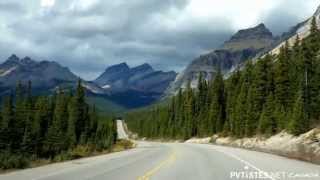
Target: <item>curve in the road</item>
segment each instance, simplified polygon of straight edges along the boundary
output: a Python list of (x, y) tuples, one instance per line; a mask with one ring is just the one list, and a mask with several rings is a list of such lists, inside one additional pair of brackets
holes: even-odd
[[(49, 165), (0, 175), (0, 180), (107, 180), (172, 180), (249, 180), (256, 179), (260, 180), (262, 178), (249, 178), (245, 176), (237, 175), (233, 175), (234, 172), (247, 173), (268, 173), (268, 177), (262, 179), (275, 180), (316, 180), (320, 179), (320, 166), (286, 158), (270, 154), (234, 148), (211, 145), (199, 144), (169, 143), (137, 142), (137, 148), (122, 152), (105, 155)], [(318, 175), (311, 178), (302, 176), (298, 178), (282, 177), (275, 177), (270, 175), (275, 172), (286, 172), (295, 175), (301, 175), (313, 173)]]

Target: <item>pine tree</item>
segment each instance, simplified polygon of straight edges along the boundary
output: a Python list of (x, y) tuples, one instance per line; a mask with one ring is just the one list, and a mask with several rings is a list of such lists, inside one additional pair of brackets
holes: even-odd
[(16, 87), (15, 98), (15, 114), (14, 112), (15, 118), (14, 117), (15, 122), (13, 124), (15, 130), (12, 130), (15, 132), (11, 132), (14, 134), (15, 138), (15, 148), (20, 149), (20, 145), (19, 145), (22, 141), (24, 139), (22, 139), (25, 133), (25, 131), (26, 121), (30, 119), (29, 114), (27, 114), (26, 106), (27, 108), (26, 100), (24, 96), (24, 88), (21, 82), (19, 81)]
[(214, 92), (213, 99), (213, 104), (217, 103), (214, 105), (217, 111), (216, 118), (217, 116), (216, 125), (216, 132), (220, 132), (224, 129), (223, 128), (225, 121), (225, 112), (226, 114), (225, 107), (225, 100), (224, 83), (223, 76), (220, 70), (221, 69), (219, 69), (217, 74), (213, 83), (214, 87), (213, 92)]
[(32, 127), (33, 127), (32, 131), (33, 139), (34, 137), (36, 143), (35, 146), (35, 151), (37, 155), (42, 155), (43, 151), (42, 152), (43, 144), (47, 143), (45, 142), (45, 138), (48, 130), (48, 125), (50, 117), (50, 111), (48, 99), (45, 97), (39, 97), (35, 105), (35, 114), (33, 123)]
[(316, 56), (319, 50), (320, 46), (320, 32), (317, 25), (316, 17), (313, 17), (311, 21), (310, 34), (307, 40), (310, 45), (311, 53), (314, 55), (312, 56)]
[(0, 150), (10, 150), (12, 142), (16, 139), (16, 135), (14, 131), (16, 126), (15, 123), (12, 101), (12, 97), (10, 96), (6, 97), (5, 97), (3, 102), (2, 109), (2, 117), (0, 133)]
[(57, 119), (53, 119), (52, 124), (49, 126), (46, 141), (45, 148), (49, 156), (52, 158), (56, 155), (60, 153), (61, 151), (65, 150), (65, 146), (64, 141), (65, 138), (63, 132), (61, 128), (61, 122)]
[[(58, 123), (59, 125), (60, 130), (62, 134), (62, 136), (65, 136), (67, 132), (68, 124), (68, 113), (67, 106), (68, 108), (67, 100), (68, 100), (66, 96), (63, 91), (60, 90), (57, 96), (55, 97), (57, 98), (53, 115), (53, 121)], [(64, 145), (63, 149), (67, 148), (68, 144), (68, 142), (66, 138), (62, 138), (64, 139), (61, 139), (61, 143), (65, 144)]]
[(23, 108), (25, 121), (24, 123), (25, 127), (24, 128), (24, 132), (22, 142), (22, 151), (25, 153), (33, 154), (34, 152), (35, 147), (36, 143), (34, 137), (33, 138), (32, 132), (35, 127), (33, 127), (34, 123), (33, 122), (33, 116), (34, 112), (32, 98), (32, 94), (31, 90), (32, 88), (31, 81), (28, 82), (27, 90), (27, 94), (26, 98), (24, 102), (24, 106)]
[(89, 131), (89, 135), (90, 143), (94, 143), (95, 135), (97, 129), (98, 123), (98, 114), (96, 108), (96, 107), (94, 104), (93, 106), (90, 113), (90, 127), (89, 125), (90, 130)]
[(278, 60), (276, 64), (275, 71), (275, 93), (276, 101), (278, 101), (280, 105), (284, 106), (285, 108), (290, 103), (290, 99), (287, 97), (290, 97), (290, 93), (289, 68), (289, 60), (290, 56), (288, 52), (289, 52), (287, 42), (286, 45), (283, 47), (281, 47), (280, 52), (278, 56)]
[(73, 98), (72, 96), (71, 101), (68, 107), (69, 114), (68, 123), (67, 135), (68, 139), (69, 148), (73, 148), (77, 143), (76, 127), (76, 123), (78, 119), (79, 113), (77, 108), (76, 107), (76, 101), (74, 97)]
[(295, 135), (298, 135), (307, 131), (308, 129), (308, 119), (307, 115), (305, 111), (303, 95), (301, 93), (300, 95), (296, 101), (295, 104), (292, 115), (291, 120), (289, 127), (290, 132)]
[(73, 110), (70, 115), (71, 116), (73, 116), (76, 127), (75, 126), (77, 141), (80, 141), (80, 138), (85, 129), (86, 123), (86, 112), (87, 106), (85, 102), (85, 94), (83, 86), (82, 88), (82, 83), (80, 79), (79, 79), (75, 95), (74, 96), (72, 101), (73, 101), (71, 105), (73, 106)]
[(262, 112), (260, 117), (259, 124), (259, 129), (258, 127), (259, 133), (264, 134), (271, 135), (275, 133), (277, 129), (276, 124), (277, 124), (276, 121), (274, 114), (274, 109), (275, 105), (274, 102), (274, 98), (272, 94), (269, 94), (266, 104), (265, 104)]

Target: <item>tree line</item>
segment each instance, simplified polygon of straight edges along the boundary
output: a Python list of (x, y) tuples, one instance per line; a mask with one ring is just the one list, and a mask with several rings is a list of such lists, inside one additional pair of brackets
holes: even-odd
[(208, 82), (204, 77), (203, 73), (199, 73), (198, 86), (196, 89), (192, 89), (189, 84), (184, 90), (180, 90), (170, 101), (167, 105), (145, 110), (128, 113), (126, 118), (129, 128), (143, 137), (156, 138), (186, 139), (197, 136), (198, 137), (210, 136), (216, 133), (229, 136), (242, 137), (250, 137), (258, 134), (269, 136), (285, 130), (295, 135), (301, 134), (318, 125), (320, 121), (320, 61), (319, 57), (320, 43), (320, 33), (317, 27), (315, 18), (313, 18), (311, 24), (310, 35), (301, 41), (298, 35), (293, 46), (287, 42), (281, 47), (278, 55), (267, 54), (256, 61), (248, 61), (243, 69), (235, 71), (231, 76), (225, 79), (219, 69), (212, 80)]
[(36, 96), (32, 95), (31, 81), (25, 86), (20, 82), (18, 83), (15, 91), (8, 96), (3, 98), (2, 103), (0, 117), (0, 168), (6, 169), (11, 168), (21, 168), (27, 166), (30, 161), (41, 159), (49, 159), (54, 160), (58, 158), (63, 159), (72, 159), (79, 155), (78, 151), (86, 151), (90, 152), (97, 151), (101, 151), (110, 148), (116, 142), (116, 127), (115, 123), (112, 119), (105, 117), (101, 117), (97, 112), (96, 106), (90, 106), (86, 103), (85, 94), (85, 90), (81, 85), (80, 79), (75, 91), (67, 92), (60, 90), (50, 96)]

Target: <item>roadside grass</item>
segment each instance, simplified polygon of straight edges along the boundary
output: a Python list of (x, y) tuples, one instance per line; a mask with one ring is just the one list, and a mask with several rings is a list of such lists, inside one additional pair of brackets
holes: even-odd
[[(93, 151), (91, 147), (87, 145), (83, 146), (78, 146), (72, 150), (67, 152), (59, 153), (61, 154), (57, 155), (52, 159), (38, 159), (33, 157), (13, 156), (12, 156), (8, 154), (1, 154), (0, 157), (0, 174), (12, 172), (18, 170), (29, 168), (33, 168), (51, 164), (62, 162), (66, 162), (72, 160), (97, 156), (102, 155), (104, 155), (115, 152), (119, 152), (134, 148), (136, 146), (135, 145), (132, 141), (128, 140), (118, 140), (111, 148), (100, 151)], [(14, 167), (19, 167), (17, 168), (12, 168)]]
[(131, 149), (135, 147), (135, 145), (132, 141), (128, 140), (124, 140), (124, 139), (122, 140), (118, 140), (116, 144), (113, 147), (111, 151), (112, 152), (118, 152), (123, 151), (129, 149)]

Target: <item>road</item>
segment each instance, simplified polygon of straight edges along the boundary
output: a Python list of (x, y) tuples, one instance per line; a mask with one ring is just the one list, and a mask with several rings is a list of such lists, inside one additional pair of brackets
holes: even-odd
[(264, 153), (234, 148), (211, 145), (192, 144), (180, 143), (167, 143), (145, 142), (141, 141), (136, 148), (126, 151), (61, 163), (53, 164), (41, 167), (14, 172), (3, 175), (0, 175), (0, 180), (150, 180), (218, 180), (241, 179), (261, 179), (276, 180), (280, 179), (309, 180), (320, 180), (320, 166), (304, 162)]
[(126, 134), (124, 126), (123, 121), (119, 120), (115, 121), (117, 122), (117, 127), (118, 137), (116, 138), (121, 139), (129, 139), (127, 133)]

